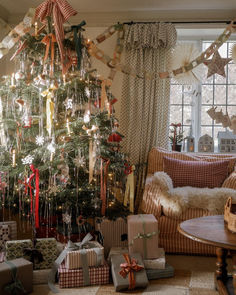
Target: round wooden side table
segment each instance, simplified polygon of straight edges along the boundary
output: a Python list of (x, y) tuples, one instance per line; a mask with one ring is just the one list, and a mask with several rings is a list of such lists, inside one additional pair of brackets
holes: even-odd
[[(220, 294), (224, 295), (231, 294), (236, 295), (236, 234), (229, 231), (224, 221), (224, 215), (216, 215), (214, 216), (206, 216), (198, 218), (187, 220), (183, 222), (178, 225), (178, 231), (185, 236), (195, 241), (211, 245), (216, 247), (216, 255), (217, 257), (215, 277), (216, 286)], [(233, 259), (233, 263), (234, 271), (233, 276), (228, 276), (227, 271), (227, 266), (226, 259), (229, 249)]]

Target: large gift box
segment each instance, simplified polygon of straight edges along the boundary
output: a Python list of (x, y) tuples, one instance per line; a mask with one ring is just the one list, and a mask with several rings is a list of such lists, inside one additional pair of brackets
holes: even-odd
[(158, 258), (154, 259), (150, 259), (144, 260), (144, 265), (146, 269), (165, 269), (166, 265), (165, 252), (163, 248), (158, 248)]
[(111, 269), (113, 281), (115, 287), (115, 291), (128, 290), (126, 289), (132, 290), (132, 289), (141, 287), (144, 288), (148, 285), (148, 279), (146, 273), (141, 255), (138, 253), (129, 256), (128, 254), (112, 255), (111, 258)]
[[(34, 250), (34, 252), (38, 252), (39, 256), (41, 252), (43, 260), (42, 262), (35, 262), (34, 265), (34, 269), (47, 269), (52, 267), (52, 263), (54, 262), (57, 257), (57, 243), (55, 239), (53, 238), (46, 238), (44, 239), (37, 239), (36, 245), (35, 248), (37, 251)], [(6, 256), (7, 260), (15, 259), (16, 258), (23, 257), (26, 259), (31, 260), (30, 255), (31, 257), (31, 250), (33, 250), (33, 242), (30, 240), (17, 240), (13, 241), (7, 241), (6, 244)], [(36, 254), (36, 259), (37, 257), (37, 253)]]
[(93, 266), (88, 268), (88, 274), (84, 273), (84, 271), (82, 268), (76, 269), (67, 269), (64, 263), (61, 264), (58, 270), (59, 280), (59, 287), (62, 288), (68, 288), (79, 287), (87, 285), (99, 285), (108, 284), (109, 282), (109, 267), (107, 263), (105, 261), (105, 264), (101, 266), (95, 267)]
[(168, 264), (166, 262), (165, 268), (163, 269), (146, 269), (147, 276), (149, 280), (162, 278), (173, 277), (174, 275), (174, 268)]
[(4, 222), (0, 222), (0, 226), (4, 225), (8, 225), (10, 228), (11, 236), (11, 240), (16, 240), (17, 238), (17, 225), (16, 221), (2, 221)]
[(10, 240), (11, 236), (9, 235), (11, 234), (10, 227), (9, 225), (0, 225), (0, 251), (3, 250), (4, 250), (6, 241)]
[(109, 220), (108, 218), (96, 219), (96, 223), (95, 226), (96, 230), (100, 231), (103, 237), (103, 244), (106, 258), (112, 246), (113, 247), (126, 247), (128, 246), (127, 233), (128, 233), (127, 228), (127, 220), (124, 218), (120, 217), (115, 220)]
[(158, 224), (156, 218), (151, 214), (141, 214), (137, 215), (132, 215), (128, 216), (128, 240), (129, 252), (130, 254), (137, 253), (141, 253), (143, 259), (153, 259), (158, 258)]
[(110, 265), (111, 263), (111, 258), (113, 255), (122, 254), (128, 253), (128, 247), (112, 247), (109, 252), (109, 254), (107, 260)]
[(39, 270), (33, 270), (33, 285), (44, 284), (48, 284), (48, 278), (51, 271), (51, 269), (43, 269)]
[[(85, 245), (84, 244), (82, 249), (87, 251), (87, 258), (88, 266), (96, 266), (103, 265), (104, 263), (104, 247), (99, 244), (98, 242), (94, 241), (89, 241)], [(69, 269), (75, 269), (80, 268), (82, 267), (81, 254), (81, 250), (77, 250), (73, 251), (69, 251), (65, 259), (65, 266)]]
[[(33, 284), (32, 286), (33, 278), (33, 267), (32, 263), (22, 258), (18, 258), (20, 259), (17, 259), (0, 263), (0, 294), (2, 295), (17, 294), (24, 294), (31, 293), (33, 290)], [(15, 293), (17, 291), (20, 293)]]

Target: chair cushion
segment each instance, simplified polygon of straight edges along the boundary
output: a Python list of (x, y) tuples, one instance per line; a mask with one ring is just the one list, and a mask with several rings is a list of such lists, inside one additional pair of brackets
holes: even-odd
[(173, 186), (176, 187), (190, 186), (203, 188), (204, 187), (212, 188), (217, 187), (221, 187), (223, 182), (227, 178), (228, 174), (228, 170), (229, 160), (222, 160), (213, 162), (199, 161), (192, 161), (180, 160), (167, 157), (164, 157), (164, 171), (169, 175), (173, 182)]

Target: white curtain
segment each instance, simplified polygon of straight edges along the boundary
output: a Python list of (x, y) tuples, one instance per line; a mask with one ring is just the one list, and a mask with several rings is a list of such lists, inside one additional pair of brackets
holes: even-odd
[[(159, 73), (167, 70), (171, 52), (176, 43), (177, 35), (174, 25), (170, 23), (157, 23), (153, 24), (134, 24), (127, 27), (125, 35), (125, 62), (128, 67), (132, 67), (140, 77), (133, 77), (132, 75), (124, 74), (122, 89), (121, 107), (120, 128), (121, 132), (125, 137), (123, 141), (123, 150), (130, 155), (131, 163), (137, 165), (144, 164), (147, 160), (147, 156), (150, 149), (154, 146), (167, 147), (168, 141), (170, 82), (168, 79), (160, 79), (158, 75), (155, 75), (155, 79), (139, 78), (144, 76), (143, 71)], [(137, 186), (136, 205), (139, 203), (145, 174), (145, 169), (139, 169), (137, 177)]]

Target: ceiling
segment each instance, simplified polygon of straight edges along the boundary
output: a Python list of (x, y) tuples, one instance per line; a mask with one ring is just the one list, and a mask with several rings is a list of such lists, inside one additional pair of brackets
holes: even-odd
[[(236, 17), (236, 1), (234, 0), (179, 0), (122, 0), (66, 0), (78, 11), (78, 15), (72, 18), (72, 22), (76, 22), (84, 18), (89, 26), (102, 26), (120, 21), (120, 22), (131, 21), (199, 21), (230, 20)], [(29, 7), (36, 7), (43, 1), (39, 0), (0, 0), (0, 17), (9, 23), (16, 23), (21, 20), (24, 15), (27, 11)]]

